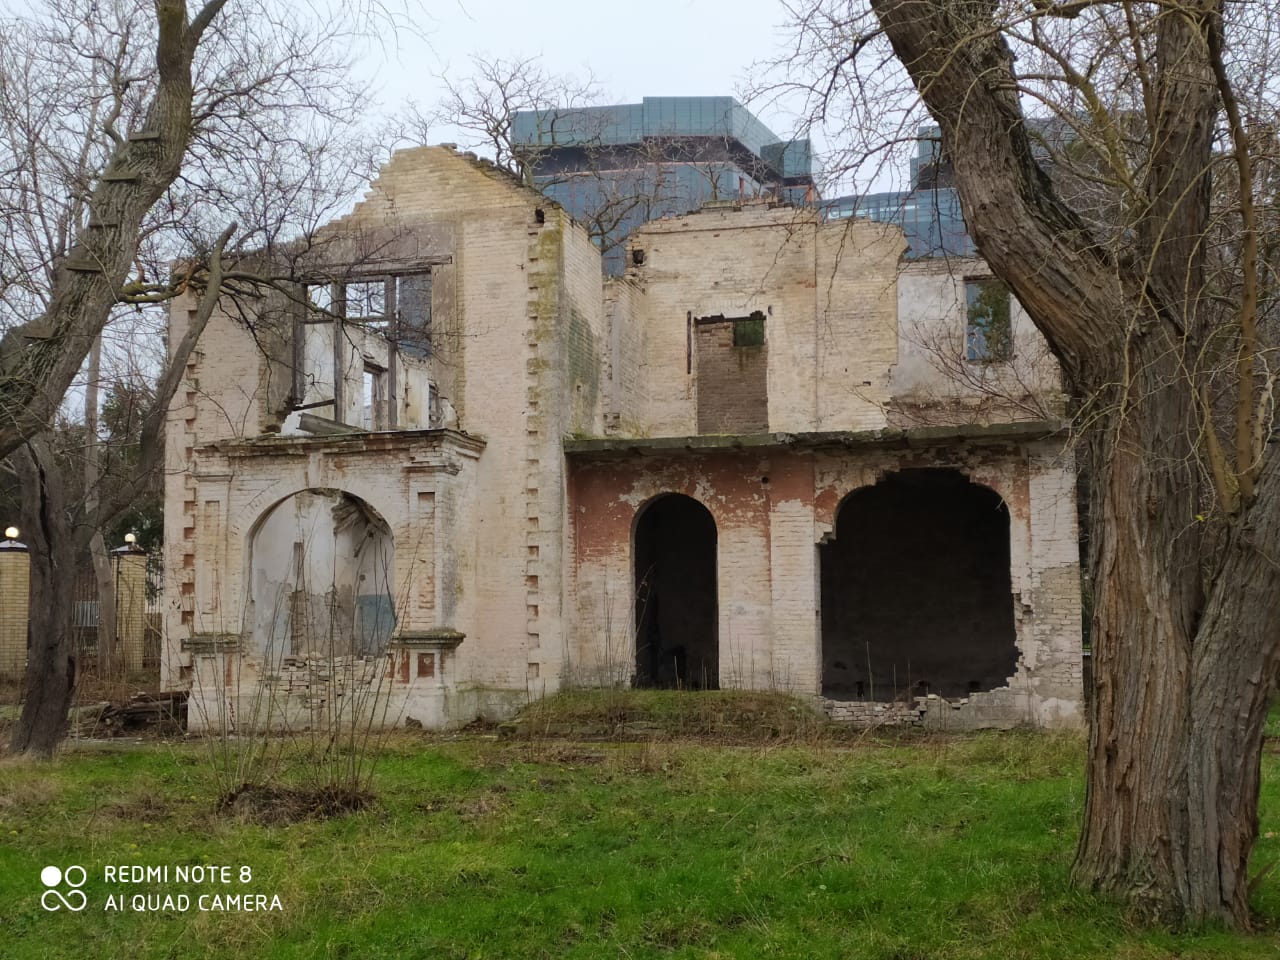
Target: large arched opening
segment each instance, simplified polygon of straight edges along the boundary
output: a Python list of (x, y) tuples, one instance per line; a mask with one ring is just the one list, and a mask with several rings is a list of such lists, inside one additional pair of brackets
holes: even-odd
[(955, 697), (1004, 686), (1016, 670), (1017, 654), (1010, 570), (1010, 513), (999, 494), (950, 469), (912, 469), (890, 474), (874, 486), (852, 492), (837, 510), (834, 539), (820, 547), (824, 695), (833, 699), (889, 701), (929, 693)]
[(634, 565), (636, 642), (635, 687), (717, 689), (719, 678), (717, 582), (717, 534), (715, 522), (707, 508), (689, 496), (665, 493), (643, 507), (634, 531)]
[(251, 535), (249, 553), (249, 650), (273, 664), (285, 657), (364, 657), (382, 654), (395, 626), (394, 549), (391, 530), (381, 515), (362, 499), (336, 489), (308, 489), (286, 498), (266, 512)]

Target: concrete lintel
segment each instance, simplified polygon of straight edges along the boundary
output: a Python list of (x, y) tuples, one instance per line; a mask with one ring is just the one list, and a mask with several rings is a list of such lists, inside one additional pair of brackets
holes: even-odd
[(616, 457), (654, 455), (669, 455), (682, 451), (692, 452), (757, 449), (806, 449), (899, 446), (917, 447), (959, 442), (980, 444), (1037, 440), (1059, 435), (1066, 426), (1059, 420), (1036, 420), (996, 424), (970, 424), (856, 431), (826, 431), (735, 435), (723, 434), (678, 437), (565, 439), (564, 446), (565, 454), (571, 458)]
[(197, 654), (211, 654), (236, 652), (241, 649), (242, 639), (239, 634), (215, 633), (195, 633), (181, 641), (181, 651)]
[(391, 648), (419, 648), (452, 649), (459, 645), (465, 638), (466, 634), (448, 627), (443, 627), (420, 631), (412, 630), (406, 630), (391, 639)]
[(360, 428), (333, 420), (308, 413), (301, 413), (299, 419), (299, 428), (314, 437), (343, 436), (355, 435), (365, 432)]

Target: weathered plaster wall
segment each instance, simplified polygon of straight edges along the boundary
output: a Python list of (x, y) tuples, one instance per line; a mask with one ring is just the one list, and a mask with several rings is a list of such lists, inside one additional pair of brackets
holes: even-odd
[(771, 688), (786, 672), (774, 673), (770, 596), (770, 554), (771, 466), (785, 473), (798, 467), (793, 457), (772, 465), (768, 456), (705, 455), (630, 459), (592, 463), (572, 463), (571, 504), (576, 550), (573, 592), (578, 606), (572, 667), (574, 680), (586, 683), (629, 680), (634, 669), (634, 574), (632, 559), (634, 525), (639, 511), (653, 498), (666, 493), (686, 494), (707, 508), (715, 521), (717, 540), (717, 581), (721, 687)]
[(605, 432), (627, 436), (648, 436), (648, 415), (651, 399), (648, 393), (649, 347), (647, 330), (643, 320), (647, 312), (643, 302), (647, 295), (643, 287), (631, 278), (610, 278), (604, 285), (604, 314), (607, 325), (606, 342), (602, 358)]
[[(632, 234), (630, 248), (644, 251), (643, 264), (630, 266), (626, 277), (645, 292), (636, 302), (646, 342), (641, 373), (646, 407), (635, 414), (644, 434), (651, 436), (679, 436), (697, 433), (696, 345), (690, 327), (692, 318), (715, 316), (746, 316), (758, 310), (766, 315), (766, 340), (785, 357), (790, 323), (804, 316), (806, 330), (812, 330), (813, 304), (812, 222), (800, 225), (788, 236), (788, 228), (797, 216), (796, 210), (774, 210), (757, 203), (740, 209), (716, 208), (693, 215), (650, 223)], [(775, 395), (773, 362), (769, 368), (771, 398)], [(639, 356), (629, 360), (639, 365)]]
[(585, 231), (574, 227), (571, 220), (562, 209), (554, 212), (562, 221), (565, 305), (557, 330), (564, 344), (565, 388), (568, 405), (566, 435), (599, 435), (604, 432), (606, 343), (609, 333), (606, 319), (599, 251)]
[[(798, 416), (780, 423), (774, 429), (858, 430), (879, 428), (886, 423), (885, 407), (890, 398), (890, 380), (898, 355), (896, 283), (905, 242), (897, 227), (860, 220), (847, 220), (826, 224), (820, 229), (814, 276), (816, 303), (814, 331), (816, 366), (816, 414), (811, 426), (804, 425)], [(805, 367), (803, 356), (796, 363), (798, 376), (803, 378)]]
[[(680, 436), (699, 432), (698, 411), (709, 412), (721, 402), (726, 364), (704, 356), (706, 350), (734, 350), (690, 321), (711, 316), (743, 317), (759, 310), (765, 317), (765, 376), (768, 431), (796, 432), (826, 429), (872, 429), (884, 425), (891, 370), (897, 358), (896, 277), (902, 242), (900, 230), (857, 221), (820, 225), (811, 211), (757, 204), (715, 206), (692, 215), (650, 223), (631, 234), (631, 250), (643, 252), (642, 263), (630, 265), (625, 281), (644, 294), (628, 296), (643, 335), (643, 351), (636, 351), (627, 326), (611, 345), (615, 380), (625, 383), (634, 376), (640, 388), (624, 393), (623, 418), (641, 436)], [(702, 432), (729, 432), (733, 417), (706, 417), (707, 424), (721, 428)], [(709, 384), (699, 384), (700, 370), (712, 376)], [(716, 396), (700, 396), (699, 388)]]
[[(278, 582), (282, 573), (270, 566), (287, 555), (285, 570), (292, 562), (296, 509), (322, 526), (321, 506), (310, 499), (312, 491), (339, 491), (366, 503), (389, 530), (390, 539), (366, 558), (389, 557), (390, 582), (386, 585), (395, 602), (396, 635), (430, 630), (448, 622), (476, 622), (477, 471), (482, 442), (441, 430), (398, 434), (382, 433), (333, 438), (277, 438), (204, 447), (197, 451), (199, 469), (194, 475), (200, 523), (193, 560), (191, 625), (169, 651), (175, 679), (191, 685), (196, 709), (211, 723), (227, 698), (239, 705), (241, 714), (260, 695), (257, 681), (271, 670), (251, 648), (262, 629), (283, 630), (274, 616), (255, 611), (254, 576), (259, 572)], [(377, 571), (356, 558), (355, 543), (330, 529), (330, 540), (305, 561), (315, 576), (323, 581), (325, 560), (333, 557), (337, 590), (356, 596), (359, 574), (377, 577)], [(198, 647), (209, 637), (234, 638), (234, 651), (247, 654), (227, 668), (229, 672), (198, 675)], [(289, 534), (280, 541), (271, 519), (278, 515)], [(450, 677), (460, 676), (458, 663), (450, 656)], [(255, 549), (265, 554), (256, 562)]]
[[(220, 595), (226, 557), (225, 545), (213, 539), (225, 522), (225, 477), (200, 464), (195, 448), (214, 439), (259, 434), (265, 389), (263, 360), (256, 344), (236, 319), (222, 312), (214, 311), (169, 408), (166, 421), (164, 514), (165, 562), (162, 614), (165, 644), (161, 659), (161, 683), (167, 690), (183, 687), (190, 678), (180, 669), (190, 663), (179, 655), (181, 641), (196, 629), (197, 614), (209, 618)], [(171, 306), (169, 344), (175, 347), (186, 331), (193, 302), (183, 297)], [(197, 584), (203, 596), (197, 602)]]
[(891, 388), (903, 424), (920, 423), (994, 422), (1059, 415), (1062, 409), (1061, 378), (1045, 341), (1017, 300), (1011, 299), (1012, 357), (1008, 362), (978, 362), (966, 360), (966, 279), (991, 276), (989, 270), (981, 260), (955, 258), (903, 263), (897, 283), (899, 330), (899, 361), (893, 372)]

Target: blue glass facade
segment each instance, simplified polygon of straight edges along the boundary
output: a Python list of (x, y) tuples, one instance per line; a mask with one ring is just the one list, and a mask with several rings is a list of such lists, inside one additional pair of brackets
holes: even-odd
[(710, 201), (772, 196), (793, 203), (813, 200), (812, 149), (808, 140), (782, 141), (733, 97), (653, 97), (636, 104), (515, 113), (512, 126), (513, 144), (533, 170), (535, 184), (591, 229), (604, 251), (606, 273), (617, 275), (625, 269), (623, 240), (634, 229), (648, 220), (691, 212)]
[(908, 191), (849, 196), (823, 202), (821, 206), (826, 219), (862, 218), (878, 222), (896, 224), (903, 229), (908, 246), (907, 258), (914, 259), (945, 256), (975, 256), (976, 251), (963, 219), (956, 190), (952, 187), (935, 187)]
[(914, 259), (948, 256), (976, 256), (976, 250), (964, 222), (956, 189), (947, 183), (949, 179), (936, 126), (925, 126), (918, 131), (917, 152), (910, 165), (912, 190), (848, 196), (822, 202), (820, 206), (826, 219), (864, 218), (872, 221), (895, 224), (903, 229), (908, 246), (907, 258)]
[(533, 169), (535, 184), (589, 227), (604, 250), (605, 272), (616, 276), (625, 270), (623, 239), (633, 230), (649, 220), (691, 212), (711, 201), (768, 196), (799, 205), (815, 203), (826, 219), (861, 218), (898, 225), (904, 230), (910, 259), (976, 255), (966, 229), (955, 189), (947, 184), (936, 127), (920, 128), (916, 156), (911, 159), (911, 190), (818, 200), (813, 186), (813, 149), (809, 139), (781, 140), (733, 97), (653, 97), (638, 103), (575, 109), (517, 112), (512, 119), (513, 142)]

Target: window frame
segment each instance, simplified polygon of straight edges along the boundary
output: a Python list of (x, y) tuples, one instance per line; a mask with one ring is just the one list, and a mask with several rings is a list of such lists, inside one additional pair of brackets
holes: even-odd
[[(977, 364), (1009, 363), (1014, 358), (1013, 295), (1007, 284), (999, 278), (989, 274), (963, 277), (964, 306), (963, 358), (965, 362)], [(988, 303), (985, 314), (974, 314), (983, 297), (990, 297), (989, 291), (994, 291), (997, 296), (1002, 295), (1003, 318), (995, 317), (995, 305)]]
[(766, 317), (763, 311), (757, 310), (744, 317), (731, 318), (732, 328), (732, 346), (736, 349), (756, 349), (765, 347), (767, 343), (766, 324)]
[[(432, 266), (364, 273), (354, 272), (338, 278), (301, 279), (301, 317), (295, 338), (297, 342), (295, 392), (299, 398), (306, 394), (305, 328), (310, 325), (331, 325), (333, 329), (334, 371), (333, 398), (329, 401), (307, 406), (333, 405), (335, 422), (346, 423), (343, 412), (347, 404), (345, 375), (340, 372), (348, 368), (340, 333), (343, 327), (359, 328), (383, 338), (388, 346), (386, 367), (366, 365), (359, 382), (360, 406), (363, 410), (363, 379), (365, 374), (374, 372), (383, 404), (375, 413), (371, 426), (362, 414), (350, 425), (372, 430), (396, 429), (398, 417), (393, 399), (397, 392), (396, 364), (399, 359), (424, 364), (432, 359)], [(416, 279), (424, 295), (416, 297), (419, 323), (406, 323), (400, 296), (403, 280)], [(365, 292), (367, 305), (380, 303), (381, 313), (352, 309), (353, 302), (348, 290), (352, 288), (375, 288)], [(408, 339), (403, 334), (412, 330), (412, 337)], [(381, 295), (375, 290), (380, 283)]]

